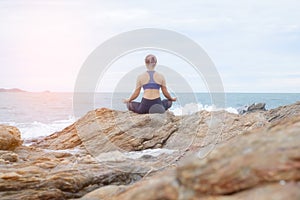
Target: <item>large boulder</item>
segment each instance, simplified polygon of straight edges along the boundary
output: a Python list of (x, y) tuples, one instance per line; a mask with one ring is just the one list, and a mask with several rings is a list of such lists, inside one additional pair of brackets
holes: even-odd
[(104, 108), (98, 109), (88, 112), (86, 115), (70, 126), (59, 132), (57, 132), (37, 142), (34, 146), (50, 149), (68, 149), (83, 145), (92, 155), (96, 156), (101, 153), (119, 150), (130, 151), (137, 151), (152, 148), (161, 148), (173, 132), (174, 133), (177, 129), (176, 124), (173, 122), (176, 120), (175, 116), (169, 113), (162, 114), (140, 115), (129, 112), (116, 111)]
[(14, 149), (22, 144), (21, 136), (20, 132), (16, 127), (4, 125), (0, 125), (0, 150), (14, 150)]
[(134, 151), (139, 151), (147, 149), (164, 148), (185, 151), (190, 148), (201, 148), (210, 144), (214, 145), (225, 140), (227, 140), (245, 131), (251, 130), (265, 125), (267, 121), (263, 113), (252, 113), (242, 116), (222, 111), (215, 112), (201, 111), (191, 115), (179, 116), (174, 116), (173, 113), (141, 115), (130, 112), (124, 112), (101, 108), (90, 112), (73, 124), (63, 130), (41, 139), (33, 145), (41, 148), (57, 150), (66, 149), (71, 149), (77, 147), (85, 147), (95, 158), (103, 153), (117, 151), (125, 152)]
[(91, 111), (72, 125), (59, 132), (53, 134), (38, 141), (33, 146), (46, 149), (57, 150), (77, 148), (84, 148), (90, 154), (100, 163), (128, 173), (135, 173), (142, 174), (150, 171), (154, 172), (173, 165), (184, 157), (188, 157), (192, 154), (197, 153), (204, 157), (219, 143), (227, 140), (245, 131), (251, 130), (265, 125), (266, 121), (265, 116), (261, 113), (252, 113), (248, 115), (242, 116), (222, 111), (214, 112), (202, 111), (192, 115), (180, 116), (175, 116), (169, 112), (162, 114), (153, 114), (141, 115), (130, 112), (123, 112), (103, 108)]

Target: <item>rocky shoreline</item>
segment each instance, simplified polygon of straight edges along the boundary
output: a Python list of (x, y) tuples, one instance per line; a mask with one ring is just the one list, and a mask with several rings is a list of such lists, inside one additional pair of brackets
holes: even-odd
[(300, 102), (293, 104), (284, 106), (267, 111), (257, 110), (241, 115), (232, 114), (225, 111), (217, 111), (213, 112), (201, 111), (191, 115), (181, 116), (175, 116), (171, 113), (144, 115), (139, 115), (128, 112), (115, 111), (103, 108), (91, 111), (73, 124), (58, 132), (46, 137), (32, 141), (30, 146), (22, 145), (18, 128), (0, 125), (0, 199), (92, 199), (153, 200), (166, 199), (170, 200), (203, 199), (300, 199)]

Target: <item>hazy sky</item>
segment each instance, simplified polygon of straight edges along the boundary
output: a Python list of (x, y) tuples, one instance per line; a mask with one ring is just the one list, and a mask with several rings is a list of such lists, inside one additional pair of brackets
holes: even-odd
[[(41, 91), (45, 90), (58, 91), (73, 91), (76, 78), (81, 67), (88, 56), (95, 48), (108, 39), (123, 32), (141, 28), (156, 28), (173, 30), (186, 36), (198, 43), (207, 53), (213, 61), (223, 81), (225, 91), (230, 92), (300, 92), (300, 11), (300, 2), (296, 0), (254, 0), (250, 1), (218, 0), (207, 1), (199, 0), (178, 1), (174, 0), (159, 0), (145, 1), (141, 0), (123, 1), (97, 1), (27, 0), (0, 0), (0, 61), (1, 71), (0, 88), (20, 88), (31, 91)], [(126, 56), (115, 63), (99, 83), (104, 90), (110, 91), (126, 72), (138, 65), (142, 66), (145, 52), (139, 52)], [(180, 61), (174, 63), (174, 59), (169, 59), (170, 55), (161, 54), (160, 64), (167, 66), (173, 66), (184, 78), (188, 79), (195, 90), (202, 90), (202, 80), (194, 79), (189, 70), (180, 71)]]

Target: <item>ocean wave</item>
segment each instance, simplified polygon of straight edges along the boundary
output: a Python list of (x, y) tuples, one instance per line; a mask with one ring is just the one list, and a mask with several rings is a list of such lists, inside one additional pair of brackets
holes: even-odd
[(1, 124), (5, 124), (17, 127), (20, 130), (21, 134), (21, 138), (24, 140), (28, 140), (36, 138), (41, 137), (47, 136), (53, 133), (61, 130), (75, 122), (75, 118), (73, 116), (69, 116), (69, 118), (65, 120), (57, 120), (50, 123), (45, 123), (37, 121), (31, 122), (25, 122), (20, 123), (14, 122), (0, 122)]
[(211, 112), (212, 111), (217, 111), (224, 110), (231, 113), (238, 114), (238, 113), (237, 109), (232, 107), (222, 108), (218, 108), (214, 105), (204, 105), (200, 103), (189, 103), (182, 106), (175, 106), (170, 109), (170, 111), (174, 113), (174, 115), (180, 116), (181, 115), (189, 115), (199, 111), (201, 111), (203, 110)]

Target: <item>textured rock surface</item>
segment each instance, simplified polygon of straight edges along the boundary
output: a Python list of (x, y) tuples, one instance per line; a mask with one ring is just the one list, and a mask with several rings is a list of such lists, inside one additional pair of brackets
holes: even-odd
[(0, 199), (73, 199), (77, 198), (90, 199), (185, 199), (248, 199), (252, 197), (263, 199), (299, 199), (300, 161), (299, 153), (300, 111), (300, 102), (292, 105), (281, 107), (273, 110), (248, 113), (244, 115), (236, 115), (222, 111), (214, 112), (202, 111), (188, 116), (175, 116), (170, 113), (147, 115), (139, 115), (128, 112), (113, 111), (108, 109), (98, 109), (89, 113), (72, 125), (61, 131), (39, 140), (29, 147), (21, 146), (19, 141), (11, 150), (0, 150)]
[(90, 112), (74, 124), (38, 142), (36, 146), (52, 149), (66, 149), (73, 148), (83, 143), (85, 147), (91, 154), (96, 156), (100, 153), (118, 150), (133, 151), (141, 150), (149, 148), (157, 148), (162, 147), (165, 142), (171, 134), (177, 130), (177, 128), (173, 122), (175, 117), (169, 113), (164, 114), (142, 115), (134, 114), (130, 112), (125, 112), (115, 111), (103, 108)]
[[(254, 200), (252, 199), (259, 200), (265, 200), (269, 199), (276, 200), (295, 200), (300, 199), (300, 194), (299, 190), (300, 184), (295, 182), (288, 182), (280, 181), (282, 182), (277, 182), (269, 184), (261, 185), (238, 193), (227, 196), (219, 196), (203, 197), (200, 199), (207, 200)], [(195, 200), (199, 198), (194, 198)]]
[(119, 186), (115, 185), (110, 185), (108, 186), (101, 187), (101, 188), (87, 194), (80, 199), (85, 200), (94, 200), (105, 199), (109, 199), (113, 196), (123, 191), (128, 187), (123, 185)]
[(187, 148), (191, 149), (195, 148), (197, 149), (208, 145), (213, 144), (212, 146), (220, 142), (225, 141), (244, 132), (264, 126), (267, 122), (264, 113), (250, 113), (246, 115), (242, 116), (230, 113), (224, 111), (214, 112), (202, 111), (191, 115), (179, 117), (176, 126), (178, 127), (178, 131), (174, 132), (167, 141), (164, 147), (173, 149), (183, 148), (181, 149)]
[(15, 127), (3, 125), (0, 125), (0, 150), (14, 150), (14, 149), (22, 144), (22, 142), (19, 130)]
[(18, 155), (15, 153), (10, 151), (6, 151), (0, 150), (0, 163), (3, 162), (1, 163), (5, 162), (7, 163), (11, 162), (15, 162), (18, 161)]
[(290, 181), (295, 181), (300, 180), (300, 116), (284, 123), (271, 125), (266, 128), (237, 137), (219, 146), (204, 160), (196, 159), (177, 169), (177, 176), (180, 182), (188, 189), (205, 194), (230, 194), (242, 190), (250, 188), (262, 183), (271, 182), (277, 182), (281, 180)]
[(191, 115), (183, 116), (175, 116), (168, 112), (165, 114), (140, 115), (129, 112), (121, 112), (102, 108), (90, 112), (74, 124), (37, 142), (35, 146), (43, 148), (59, 150), (73, 148), (82, 145), (95, 157), (101, 153), (113, 151), (137, 151), (152, 148), (164, 148), (184, 150), (188, 149), (191, 145), (202, 146), (206, 146), (211, 143), (215, 144), (228, 139), (249, 130), (263, 126), (267, 123), (264, 113), (252, 113), (242, 116), (225, 112), (226, 111), (212, 112), (202, 111)]
[(300, 125), (300, 115), (291, 119), (282, 122), (278, 124), (272, 124), (267, 127), (238, 136), (224, 143), (217, 146), (206, 158), (202, 159), (195, 157), (183, 164), (171, 173), (149, 178), (148, 180), (137, 183), (127, 189), (127, 190), (116, 195), (113, 199), (121, 199), (125, 200), (134, 199), (154, 200), (163, 199), (246, 199), (256, 199), (258, 194), (260, 199), (282, 199), (286, 197), (289, 199), (299, 199), (300, 193)]
[(79, 149), (77, 150), (67, 152), (63, 151), (49, 151), (32, 147), (20, 147), (16, 149), (14, 153), (18, 155), (19, 159), (17, 162), (12, 163), (0, 163), (0, 199), (26, 199), (30, 199), (31, 196), (38, 196), (42, 195), (41, 199), (47, 199), (46, 197), (50, 196), (50, 197), (57, 194), (57, 199), (64, 198), (71, 198), (80, 197), (88, 192), (105, 185), (115, 184), (119, 185), (122, 184), (126, 185), (141, 179), (143, 174), (133, 173), (126, 173), (98, 163), (95, 159), (84, 151)]
[(300, 111), (300, 101), (294, 104), (282, 106), (275, 109), (269, 110), (271, 111), (266, 112), (266, 117), (269, 122), (275, 122), (286, 118), (290, 118), (296, 115), (299, 115)]

